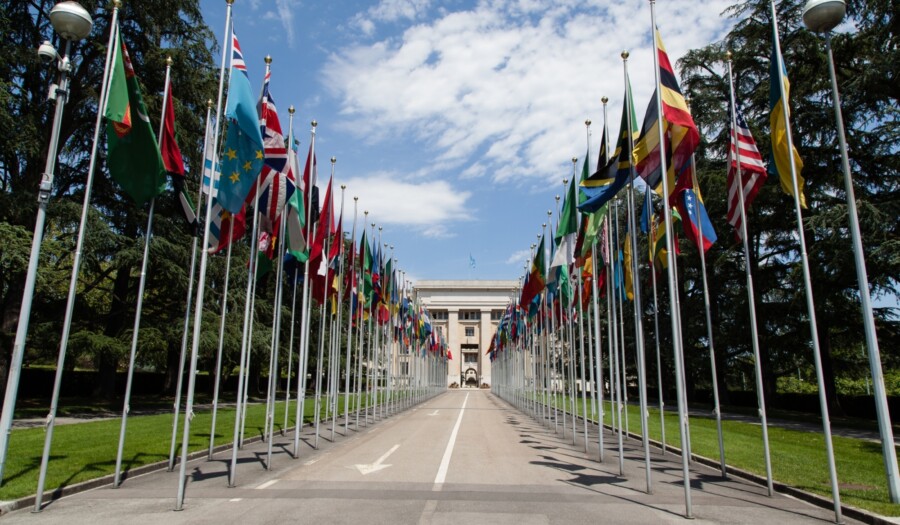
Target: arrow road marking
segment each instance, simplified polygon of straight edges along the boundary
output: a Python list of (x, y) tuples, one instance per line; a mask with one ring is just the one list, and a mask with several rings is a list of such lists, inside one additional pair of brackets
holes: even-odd
[(391, 466), (390, 464), (384, 464), (383, 462), (401, 446), (397, 444), (371, 464), (357, 464), (353, 466), (363, 475), (367, 475), (371, 473), (376, 472)]

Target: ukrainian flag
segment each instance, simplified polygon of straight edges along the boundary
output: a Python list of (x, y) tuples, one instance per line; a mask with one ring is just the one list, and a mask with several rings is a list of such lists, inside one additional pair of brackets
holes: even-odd
[[(798, 187), (800, 193), (799, 200), (802, 207), (806, 208), (804, 193), (804, 180), (801, 174), (803, 163), (796, 148), (789, 152), (787, 137), (789, 125), (784, 115), (790, 115), (789, 100), (790, 85), (784, 63), (773, 43), (770, 65), (770, 97), (771, 156), (768, 168), (768, 173), (779, 177), (783, 191), (789, 195), (794, 195), (791, 173), (790, 155), (793, 155)], [(779, 84), (783, 85), (784, 99), (782, 99), (782, 91)]]

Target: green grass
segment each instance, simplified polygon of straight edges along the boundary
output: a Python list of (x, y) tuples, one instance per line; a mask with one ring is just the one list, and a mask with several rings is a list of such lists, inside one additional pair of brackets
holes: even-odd
[[(61, 487), (114, 473), (121, 418), (55, 426), (45, 489), (45, 495)], [(8, 458), (0, 494), (0, 500), (13, 500), (35, 493), (45, 437), (44, 427), (13, 430), (9, 444)], [(172, 412), (166, 414), (135, 416), (129, 417), (123, 456), (123, 470), (168, 459), (172, 427)], [(212, 411), (197, 411), (191, 423), (189, 451), (207, 450), (209, 443)], [(230, 443), (233, 436), (235, 409), (221, 407), (217, 412), (215, 445)], [(245, 439), (262, 435), (265, 418), (265, 404), (250, 404), (246, 419)], [(275, 433), (280, 432), (284, 421), (284, 401), (275, 404)], [(307, 396), (304, 406), (304, 419), (311, 422), (314, 411), (314, 401)], [(180, 457), (183, 417), (180, 413), (176, 452)], [(294, 427), (296, 404), (294, 399), (289, 410), (288, 427)], [(343, 414), (343, 399), (339, 399), (338, 415)]]
[[(858, 439), (833, 436), (833, 443), (841, 498), (843, 503), (888, 516), (900, 516), (900, 504), (892, 504), (889, 497), (880, 443)], [(769, 437), (773, 479), (791, 486), (830, 498), (831, 492), (823, 434), (785, 429), (769, 424)], [(726, 463), (765, 477), (765, 468), (761, 425), (729, 420), (722, 420)], [(716, 422), (713, 416), (705, 417), (690, 417), (690, 437), (692, 453), (718, 461), (719, 455)], [(681, 448), (677, 416), (668, 411), (665, 415), (666, 444)], [(660, 440), (660, 418), (658, 409), (649, 408), (649, 438)], [(640, 434), (639, 406), (628, 405), (628, 427), (630, 432)], [(607, 400), (605, 404), (605, 424), (609, 424), (610, 405)], [(581, 415), (582, 405), (580, 397), (576, 403), (576, 412)], [(563, 396), (558, 396), (556, 403), (562, 408)]]

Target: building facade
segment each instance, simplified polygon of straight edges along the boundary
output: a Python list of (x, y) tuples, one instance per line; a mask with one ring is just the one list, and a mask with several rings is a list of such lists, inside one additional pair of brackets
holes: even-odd
[(517, 296), (518, 281), (496, 280), (433, 280), (417, 282), (414, 287), (415, 296), (429, 312), (433, 327), (443, 333), (452, 357), (449, 362), (447, 386), (476, 387), (491, 384), (491, 367), (490, 356), (486, 355), (500, 320), (507, 307)]

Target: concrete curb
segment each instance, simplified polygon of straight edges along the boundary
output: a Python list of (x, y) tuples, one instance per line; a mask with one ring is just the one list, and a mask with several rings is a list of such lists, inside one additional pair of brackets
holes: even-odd
[[(830, 510), (834, 510), (834, 503), (832, 499), (790, 486), (773, 479), (773, 488), (777, 492), (791, 496), (816, 506)], [(894, 519), (877, 514), (873, 512), (848, 505), (842, 502), (841, 511), (844, 516), (872, 525), (896, 525), (900, 523), (900, 519)], [(763, 476), (726, 464), (726, 473), (730, 474), (765, 487), (767, 486), (767, 479)], [(716, 460), (692, 453), (691, 460), (720, 471), (720, 463)], [(665, 449), (681, 456), (681, 449), (668, 444)], [(662, 450), (662, 442), (649, 438), (650, 445)], [(628, 437), (638, 440), (642, 439), (640, 434), (626, 432)], [(604, 425), (605, 429), (612, 431), (611, 425)], [(588, 419), (589, 424), (598, 425), (595, 421)], [(583, 416), (576, 416), (577, 420), (584, 421)]]
[[(47, 504), (61, 498), (101, 487), (112, 486), (114, 479), (114, 473), (45, 492), (43, 503)], [(34, 506), (37, 496), (33, 494), (19, 499), (0, 503), (0, 516), (22, 509)], [(123, 481), (133, 477), (160, 471), (168, 469), (168, 460), (139, 466), (124, 473)], [(188, 462), (205, 457), (209, 454), (208, 448), (188, 454)], [(231, 443), (215, 446), (212, 453), (217, 453), (227, 450), (231, 450)], [(252, 444), (262, 441), (262, 435), (244, 439), (244, 444)], [(284, 430), (289, 433), (294, 427)]]

